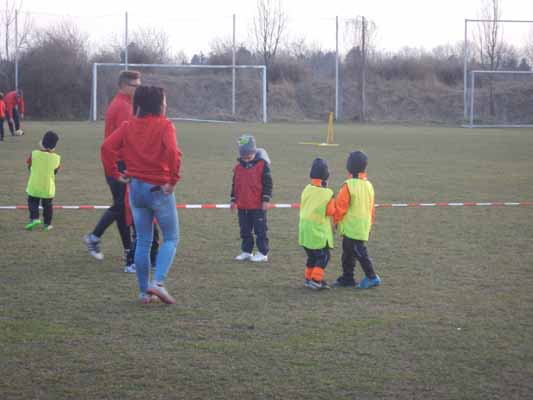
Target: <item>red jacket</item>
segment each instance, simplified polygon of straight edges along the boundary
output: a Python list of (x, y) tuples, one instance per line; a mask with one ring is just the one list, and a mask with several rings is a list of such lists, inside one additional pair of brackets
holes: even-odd
[(8, 117), (12, 119), (12, 111), (15, 106), (18, 106), (18, 109), (19, 113), (24, 114), (25, 107), (24, 103), (24, 99), (23, 96), (20, 96), (17, 101), (16, 91), (10, 91), (4, 96), (4, 100)]
[(116, 179), (120, 176), (116, 162), (122, 159), (127, 166), (126, 175), (156, 185), (163, 185), (169, 183), (174, 186), (180, 179), (181, 153), (176, 140), (176, 132), (173, 124), (163, 116), (148, 116), (143, 118), (132, 117), (121, 125), (113, 134), (107, 137), (101, 147), (101, 157), (106, 176), (110, 176)]
[(118, 92), (109, 105), (105, 117), (105, 139), (112, 133), (120, 127), (123, 122), (128, 120), (133, 114), (132, 103), (132, 98), (121, 92)]
[(5, 102), (2, 100), (0, 100), (0, 119), (5, 119), (6, 113), (5, 115), (6, 107)]
[(233, 195), (236, 206), (240, 209), (262, 209), (263, 183), (263, 172), (266, 164), (264, 160), (260, 160), (248, 168), (239, 163), (234, 169), (233, 191)]

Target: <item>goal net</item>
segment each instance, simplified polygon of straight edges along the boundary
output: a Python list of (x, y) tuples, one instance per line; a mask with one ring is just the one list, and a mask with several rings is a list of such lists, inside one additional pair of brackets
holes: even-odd
[(533, 71), (497, 71), (475, 70), (471, 72), (470, 87), (470, 101), (468, 127), (533, 127)]
[[(128, 69), (140, 70), (143, 85), (151, 85), (164, 87), (167, 99), (167, 117), (176, 120), (207, 121), (230, 121), (267, 122), (266, 71), (265, 66), (227, 65), (211, 65), (127, 64)], [(126, 69), (126, 64), (110, 63), (93, 63), (91, 114), (91, 119), (95, 121), (104, 117), (107, 106), (116, 93), (119, 71)]]

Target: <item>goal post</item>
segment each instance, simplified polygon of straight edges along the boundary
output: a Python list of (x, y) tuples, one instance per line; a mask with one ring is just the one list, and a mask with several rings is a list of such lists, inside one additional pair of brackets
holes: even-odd
[[(469, 106), (468, 123), (463, 127), (474, 128), (487, 128), (491, 127), (502, 128), (514, 128), (533, 127), (533, 71), (504, 71), (474, 70), (470, 72)], [(525, 115), (518, 110), (532, 110)], [(492, 109), (492, 113), (487, 110)]]
[[(115, 92), (119, 71), (126, 68), (139, 70), (143, 74), (141, 79), (144, 84), (151, 84), (164, 87), (167, 94), (168, 109), (167, 118), (174, 120), (202, 121), (209, 122), (254, 121), (267, 122), (267, 80), (266, 66), (260, 65), (210, 65), (166, 64), (94, 63), (92, 70), (92, 81), (90, 117), (91, 121), (97, 121), (107, 101), (103, 101), (102, 87), (107, 86), (106, 100)], [(104, 71), (113, 71), (113, 75), (103, 79), (98, 77)], [(235, 107), (233, 99), (237, 96), (237, 106)], [(193, 103), (197, 103), (198, 107), (194, 109)], [(235, 71), (237, 78), (232, 78)], [(235, 90), (235, 80), (237, 85)]]

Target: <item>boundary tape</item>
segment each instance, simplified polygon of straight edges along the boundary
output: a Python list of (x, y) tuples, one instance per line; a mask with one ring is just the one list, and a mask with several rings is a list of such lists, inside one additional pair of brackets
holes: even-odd
[[(390, 203), (376, 204), (375, 208), (396, 208), (433, 207), (481, 207), (524, 206), (533, 206), (533, 201), (524, 201), (520, 202), (444, 202), (422, 203), (410, 202), (412, 203)], [(230, 204), (176, 204), (176, 209), (230, 209)], [(91, 205), (54, 205), (54, 209), (77, 210), (103, 210), (109, 208), (109, 206)], [(299, 203), (278, 203), (271, 204), (270, 208), (287, 209), (299, 209)], [(0, 206), (0, 210), (24, 210), (28, 209), (28, 205), (16, 205), (12, 206)]]

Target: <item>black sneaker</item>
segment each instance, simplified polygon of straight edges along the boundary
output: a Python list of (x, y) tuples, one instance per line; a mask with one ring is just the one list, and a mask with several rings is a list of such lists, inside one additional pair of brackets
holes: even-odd
[(341, 276), (334, 281), (333, 286), (333, 287), (337, 288), (344, 287), (349, 287), (351, 288), (356, 287), (356, 286), (358, 282), (354, 279), (348, 279), (343, 276)]
[(89, 252), (95, 259), (99, 260), (103, 260), (104, 256), (100, 249), (100, 240), (95, 240), (93, 239), (91, 234), (84, 236), (84, 242), (86, 245)]
[(328, 289), (330, 288), (327, 282), (324, 280), (320, 282), (316, 281), (312, 279), (312, 280), (309, 281), (308, 287), (314, 290), (321, 290)]

